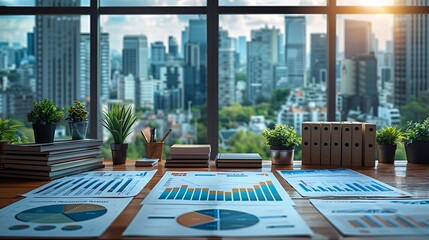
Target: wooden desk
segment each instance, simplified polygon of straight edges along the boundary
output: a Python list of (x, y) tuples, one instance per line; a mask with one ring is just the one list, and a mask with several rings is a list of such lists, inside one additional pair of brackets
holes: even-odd
[[(216, 169), (212, 161), (210, 169), (204, 168), (164, 168), (162, 162), (153, 167), (134, 167), (133, 161), (128, 161), (126, 165), (118, 166), (113, 167), (110, 161), (106, 161), (104, 170), (143, 170), (158, 169), (157, 173), (139, 195), (135, 197), (132, 201), (101, 237), (101, 239), (122, 239), (121, 235), (137, 213), (141, 206), (140, 204), (143, 199), (155, 185), (166, 171), (178, 170), (179, 171), (273, 171), (281, 184), (286, 190), (296, 204), (295, 208), (304, 219), (314, 232), (312, 239), (336, 239), (343, 238), (321, 214), (310, 204), (308, 199), (303, 198), (291, 187), (287, 183), (284, 179), (275, 172), (275, 170), (307, 169), (332, 168), (328, 166), (301, 166), (300, 162), (296, 162), (293, 166), (277, 166), (264, 163), (263, 169)], [(409, 164), (405, 161), (397, 161), (394, 165), (390, 164), (379, 164), (374, 168), (356, 168), (355, 170), (391, 185), (414, 195), (414, 198), (429, 198), (429, 165), (425, 165)], [(21, 199), (20, 195), (29, 191), (48, 182), (45, 181), (35, 181), (20, 179), (12, 179), (0, 178), (0, 208), (5, 206)], [(399, 237), (382, 237), (373, 239), (428, 239), (428, 236), (408, 237), (401, 236)], [(201, 239), (220, 239), (218, 238), (198, 238)], [(349, 239), (358, 239), (356, 238), (346, 238)]]

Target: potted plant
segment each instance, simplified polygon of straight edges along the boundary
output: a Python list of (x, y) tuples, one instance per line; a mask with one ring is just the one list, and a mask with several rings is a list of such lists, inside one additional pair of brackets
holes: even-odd
[(281, 124), (276, 124), (274, 129), (266, 129), (261, 133), (266, 139), (265, 144), (270, 146), (272, 163), (278, 165), (289, 165), (293, 163), (294, 153), (295, 146), (298, 146), (301, 142), (301, 138), (297, 134), (295, 130), (292, 126)]
[(27, 115), (27, 120), (32, 123), (33, 130), (36, 143), (53, 143), (54, 135), (56, 127), (56, 123), (64, 119), (64, 114), (63, 110), (55, 105), (53, 101), (45, 98), (37, 102), (33, 102), (33, 108)]
[(88, 112), (85, 108), (84, 104), (83, 104), (78, 100), (74, 100), (73, 105), (68, 108), (68, 117), (65, 119), (69, 121), (69, 123), (70, 131), (72, 136), (72, 140), (80, 140), (85, 139), (87, 131), (88, 125)]
[(395, 126), (385, 126), (385, 127), (381, 129), (376, 132), (376, 139), (378, 155), (378, 161), (381, 163), (394, 163), (396, 149), (398, 144), (401, 142), (402, 138), (402, 132)]
[(425, 164), (429, 164), (429, 116), (422, 123), (414, 122), (408, 122), (407, 127), (405, 134), (405, 147), (407, 159), (408, 162), (412, 163)]
[(103, 117), (102, 124), (112, 135), (114, 142), (111, 146), (113, 165), (124, 164), (126, 160), (128, 144), (124, 143), (125, 139), (132, 133), (132, 127), (139, 117), (139, 116), (134, 115), (131, 106), (127, 107), (124, 105), (117, 104), (113, 104), (110, 108), (105, 110), (103, 113)]
[(3, 152), (4, 145), (8, 144), (21, 143), (26, 143), (28, 142), (28, 138), (21, 132), (17, 130), (18, 125), (13, 125), (10, 123), (12, 119), (4, 119), (0, 118), (0, 154), (4, 153)]

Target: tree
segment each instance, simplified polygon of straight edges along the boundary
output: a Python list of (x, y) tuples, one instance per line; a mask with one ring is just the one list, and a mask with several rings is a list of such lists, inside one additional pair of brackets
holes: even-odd
[(261, 134), (257, 135), (254, 135), (251, 131), (247, 131), (241, 130), (234, 134), (229, 141), (232, 144), (230, 152), (243, 153), (250, 153), (255, 152), (260, 154), (263, 159), (269, 159), (270, 157), (270, 151), (268, 147), (269, 146), (264, 146), (263, 141), (264, 143), (264, 138)]
[(421, 122), (429, 116), (429, 95), (423, 95), (425, 96), (414, 97), (410, 97), (408, 103), (400, 107), (401, 119), (401, 125), (405, 128), (407, 121)]
[(271, 108), (277, 110), (281, 108), (281, 107), (285, 102), (287, 97), (290, 93), (290, 90), (288, 89), (276, 89), (273, 93), (270, 102)]

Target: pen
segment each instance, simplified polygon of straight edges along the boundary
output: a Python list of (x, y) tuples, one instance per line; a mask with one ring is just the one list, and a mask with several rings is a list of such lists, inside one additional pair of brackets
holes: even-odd
[(171, 132), (172, 130), (171, 128), (165, 135), (162, 139), (161, 142), (165, 142), (164, 141), (168, 136)]
[(141, 133), (146, 144), (147, 142), (148, 144), (148, 141), (142, 129), (141, 132)]
[(150, 136), (150, 142), (156, 142), (156, 128), (152, 128), (150, 131), (151, 135)]

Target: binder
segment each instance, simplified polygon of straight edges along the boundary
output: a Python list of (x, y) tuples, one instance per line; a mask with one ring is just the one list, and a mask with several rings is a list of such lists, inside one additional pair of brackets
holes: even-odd
[(311, 147), (310, 149), (311, 143), (311, 122), (303, 122), (302, 125), (302, 165), (310, 165), (311, 163)]
[(343, 122), (342, 125), (342, 151), (341, 149), (342, 155), (342, 166), (350, 168), (352, 165), (351, 157), (352, 157), (351, 145), (352, 137), (352, 126), (351, 122)]
[(341, 148), (342, 150), (342, 124), (339, 122), (335, 122), (331, 123), (331, 145), (330, 143), (331, 149), (331, 160), (330, 164), (334, 166), (341, 166), (342, 162), (341, 161), (342, 153)]
[(314, 165), (320, 165), (321, 163), (320, 159), (320, 155), (321, 147), (320, 149), (321, 131), (321, 123), (319, 122), (313, 122), (311, 125), (311, 164)]
[(366, 123), (363, 126), (363, 133), (364, 131), (363, 140), (363, 166), (366, 167), (374, 167), (375, 165), (376, 142), (376, 124)]
[(360, 122), (352, 122), (352, 141), (351, 145), (352, 151), (352, 167), (360, 167), (363, 165), (362, 160), (362, 137), (363, 133), (362, 132), (362, 123)]
[(330, 165), (331, 163), (331, 141), (330, 143), (331, 135), (331, 123), (327, 122), (322, 122), (321, 125), (321, 165)]

